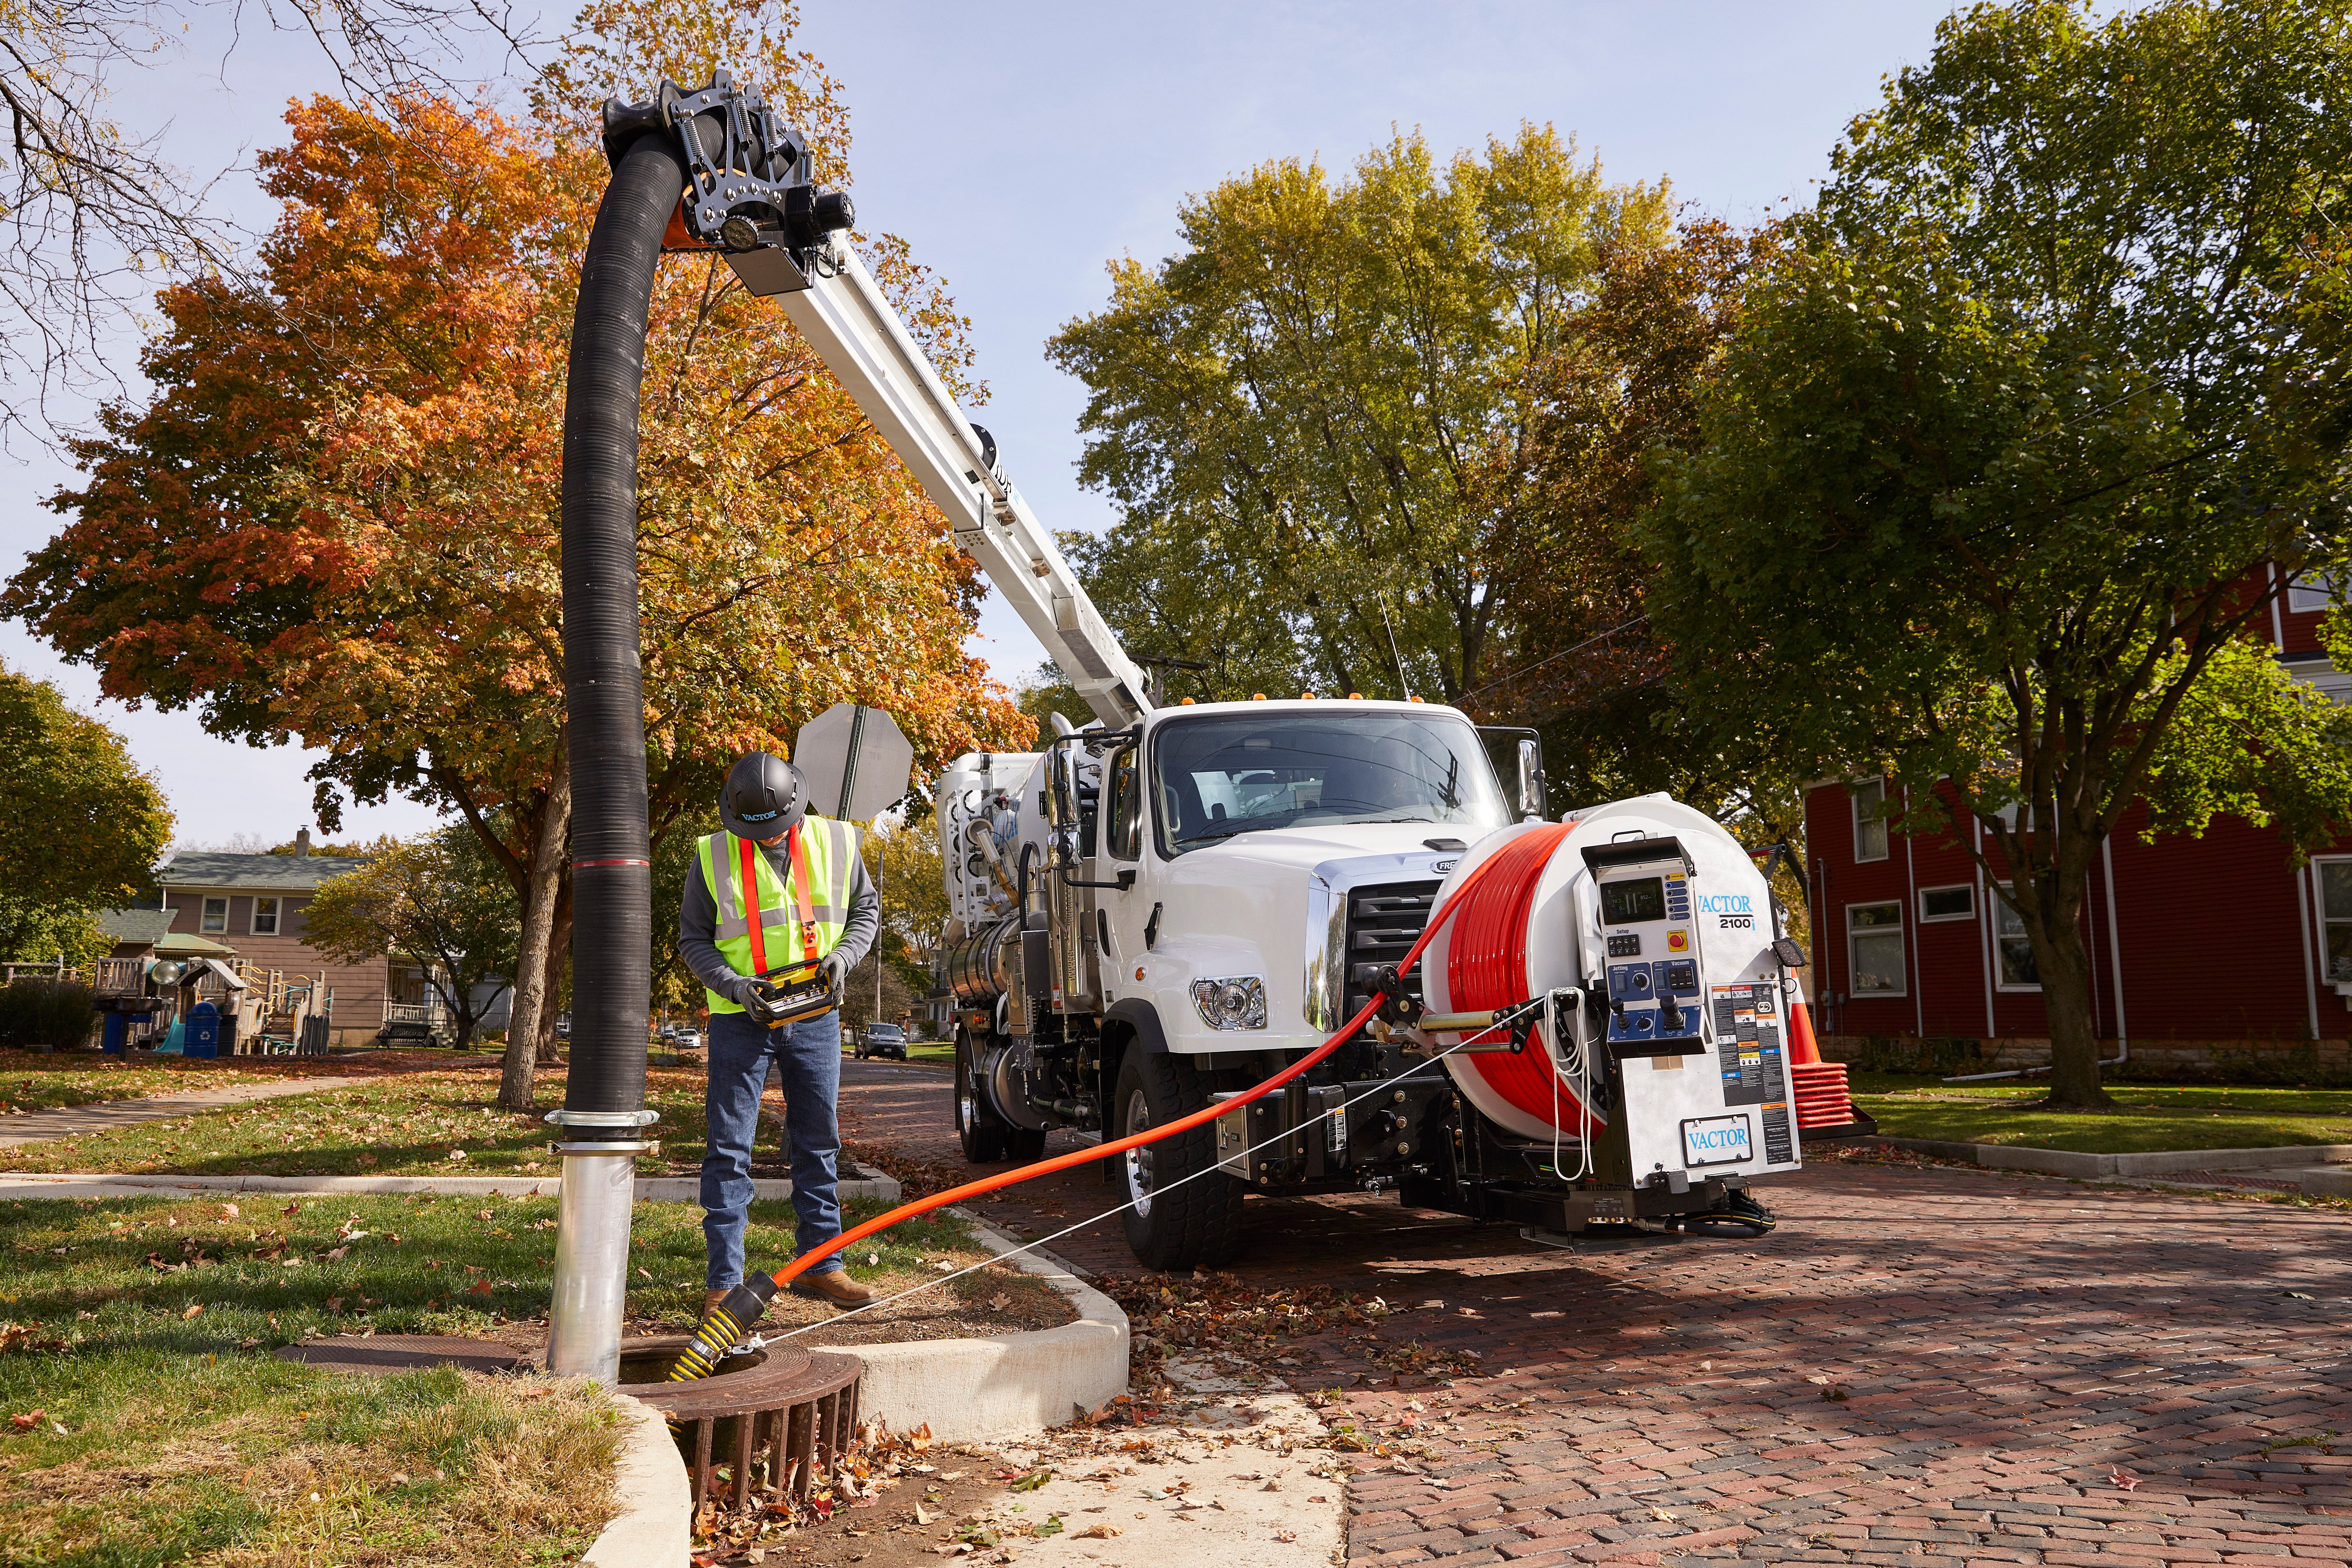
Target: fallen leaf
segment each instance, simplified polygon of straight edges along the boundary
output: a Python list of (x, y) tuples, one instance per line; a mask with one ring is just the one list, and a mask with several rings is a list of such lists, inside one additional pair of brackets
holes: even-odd
[(1297, 1531), (1289, 1529), (1279, 1529), (1275, 1533), (1275, 1539), (1281, 1542), (1296, 1542), (1298, 1538)]
[(989, 1300), (987, 1304), (992, 1310), (1003, 1311), (1011, 1306), (1011, 1299), (1008, 1294), (999, 1293)]
[(492, 1282), (488, 1279), (477, 1281), (467, 1288), (467, 1293), (486, 1296), (493, 1294), (494, 1289)]
[(191, 1320), (202, 1313), (205, 1310), (202, 1304), (192, 1304), (183, 1311), (181, 1315), (184, 1321)]
[(323, 1256), (330, 1260), (340, 1260), (347, 1255), (350, 1248), (346, 1246), (333, 1248), (327, 1251)]
[(650, 1280), (653, 1277), (645, 1268), (639, 1267), (636, 1270), (637, 1275), (641, 1278)]
[(1072, 1539), (1078, 1540), (1116, 1538), (1123, 1533), (1122, 1528), (1114, 1524), (1105, 1523), (1096, 1523), (1073, 1533)]
[(466, 1151), (461, 1148), (451, 1148), (446, 1154), (446, 1159), (452, 1162), (464, 1161), (467, 1156)]
[(1063, 1532), (1065, 1526), (1060, 1514), (1051, 1515), (1044, 1521), (1034, 1526), (1033, 1533), (1040, 1539)]
[(10, 1417), (12, 1423), (17, 1430), (29, 1430), (41, 1421), (47, 1419), (47, 1414), (45, 1409), (38, 1409), (26, 1413), (15, 1415)]
[(2111, 1469), (2110, 1479), (2112, 1484), (2126, 1491), (2136, 1489), (2139, 1482), (2137, 1479), (2124, 1472), (2118, 1468)]
[(1049, 1468), (1040, 1468), (1024, 1476), (1011, 1484), (1010, 1489), (1013, 1491), (1034, 1491), (1054, 1479), (1054, 1472)]
[(221, 1217), (228, 1219), (234, 1219), (239, 1217), (240, 1214), (239, 1206), (234, 1203), (226, 1203), (222, 1205)]
[(916, 1524), (926, 1526), (936, 1521), (941, 1516), (941, 1512), (935, 1512), (928, 1509), (919, 1501), (914, 1506), (914, 1517)]

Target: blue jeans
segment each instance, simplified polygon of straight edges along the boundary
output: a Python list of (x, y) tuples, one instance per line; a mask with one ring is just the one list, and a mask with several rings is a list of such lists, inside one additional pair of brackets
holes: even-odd
[[(700, 1203), (706, 1209), (707, 1288), (726, 1289), (740, 1282), (744, 1272), (743, 1239), (753, 1188), (749, 1164), (757, 1130), (760, 1100), (772, 1060), (777, 1065), (785, 1099), (793, 1203), (797, 1216), (796, 1256), (822, 1246), (841, 1234), (836, 1190), (839, 1140), (836, 1108), (841, 1057), (838, 1011), (772, 1030), (740, 1014), (713, 1014), (709, 1019), (709, 1079), (706, 1093), (707, 1151), (700, 1175)], [(814, 1267), (812, 1275), (834, 1271), (845, 1267), (836, 1254)]]

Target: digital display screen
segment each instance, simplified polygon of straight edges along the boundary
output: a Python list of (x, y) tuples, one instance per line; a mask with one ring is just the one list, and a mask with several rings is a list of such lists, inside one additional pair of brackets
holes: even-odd
[(1666, 913), (1662, 878), (1649, 878), (1601, 883), (1600, 889), (1604, 924), (1622, 925), (1664, 920)]

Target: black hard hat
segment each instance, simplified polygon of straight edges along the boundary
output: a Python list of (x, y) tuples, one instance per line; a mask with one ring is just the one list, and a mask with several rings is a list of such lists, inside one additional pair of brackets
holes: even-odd
[(763, 751), (744, 755), (730, 770), (720, 797), (720, 817), (728, 831), (740, 837), (762, 841), (782, 835), (802, 819), (806, 808), (806, 790), (801, 773), (789, 763)]

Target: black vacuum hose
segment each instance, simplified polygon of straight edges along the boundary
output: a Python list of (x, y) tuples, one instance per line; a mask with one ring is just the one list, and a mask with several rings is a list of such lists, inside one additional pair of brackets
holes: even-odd
[[(688, 181), (685, 162), (669, 134), (640, 134), (617, 159), (586, 247), (572, 340), (562, 447), (562, 602), (568, 748), (573, 795), (571, 837), (574, 887), (572, 1060), (564, 1104), (567, 1111), (635, 1112), (644, 1105), (651, 957), (650, 872), (636, 561), (638, 417), (650, 300), (663, 235)], [(627, 1139), (635, 1129), (573, 1126), (566, 1130), (576, 1140)]]

